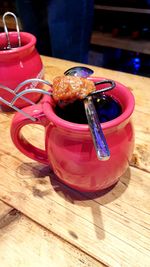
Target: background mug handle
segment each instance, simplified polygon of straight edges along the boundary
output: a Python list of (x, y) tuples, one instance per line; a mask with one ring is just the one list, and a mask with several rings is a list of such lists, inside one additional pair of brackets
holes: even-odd
[(24, 111), (30, 115), (30, 116), (35, 118), (35, 121), (30, 121), (32, 120), (26, 117), (22, 114), (18, 112), (15, 115), (12, 121), (10, 131), (11, 136), (12, 140), (15, 145), (23, 154), (36, 161), (43, 163), (47, 165), (50, 165), (46, 151), (39, 148), (33, 145), (22, 135), (21, 130), (25, 125), (34, 124), (42, 125), (45, 128), (48, 124), (48, 120), (43, 112), (42, 105), (40, 104), (35, 104), (35, 105), (24, 108), (23, 111)]

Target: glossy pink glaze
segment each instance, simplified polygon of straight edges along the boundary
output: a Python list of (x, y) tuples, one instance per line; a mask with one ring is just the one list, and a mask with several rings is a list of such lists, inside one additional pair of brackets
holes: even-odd
[[(131, 120), (131, 115), (134, 109), (134, 98), (131, 92), (124, 86), (116, 82), (116, 87), (108, 93), (116, 98), (122, 106), (123, 112), (119, 117), (109, 122), (102, 123), (102, 127), (110, 150), (110, 159), (106, 161), (101, 161), (97, 159), (90, 132), (88, 125), (75, 124), (61, 119), (54, 112), (54, 104), (52, 99), (47, 96), (44, 97), (41, 104), (23, 109), (38, 120), (35, 122), (44, 126), (46, 131), (45, 134), (45, 151), (39, 149), (28, 143), (20, 133), (21, 127), (32, 122), (18, 113), (15, 116), (12, 122), (11, 129), (11, 136), (14, 143), (20, 151), (29, 157), (40, 162), (50, 165), (59, 179), (71, 187), (81, 191), (95, 191), (107, 188), (117, 182), (120, 176), (124, 173), (127, 168), (133, 152), (134, 142), (134, 132)], [(95, 81), (102, 79), (103, 78), (91, 78)]]
[[(38, 76), (43, 79), (43, 67), (41, 59), (35, 47), (36, 43), (36, 37), (31, 34), (24, 32), (20, 32), (22, 45), (21, 47), (14, 48), (10, 50), (0, 50), (0, 84), (8, 87), (14, 90), (18, 84), (27, 79), (34, 78)], [(13, 95), (0, 87), (0, 97), (4, 97), (3, 98), (8, 101), (12, 101)], [(0, 48), (7, 46), (6, 33), (0, 33)], [(18, 45), (17, 42), (17, 32), (9, 32), (10, 43)], [(20, 99), (16, 101), (16, 106), (20, 108), (29, 105), (24, 101)], [(27, 97), (35, 102), (40, 98), (40, 95), (34, 93), (27, 96)], [(27, 87), (30, 88), (32, 84), (28, 84)], [(2, 106), (6, 106), (4, 104), (0, 103)]]

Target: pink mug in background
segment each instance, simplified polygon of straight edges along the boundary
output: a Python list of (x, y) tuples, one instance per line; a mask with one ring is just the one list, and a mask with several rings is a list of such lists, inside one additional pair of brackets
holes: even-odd
[[(49, 165), (60, 180), (69, 186), (77, 190), (82, 191), (92, 192), (108, 188), (117, 182), (122, 174), (126, 171), (133, 152), (134, 144), (134, 131), (131, 118), (134, 108), (134, 97), (127, 87), (115, 81), (116, 86), (113, 90), (106, 92), (118, 101), (122, 108), (122, 113), (116, 118), (110, 121), (105, 122), (101, 124), (110, 152), (110, 158), (105, 161), (98, 161), (89, 128), (88, 124), (78, 124), (63, 120), (55, 114), (55, 104), (51, 96), (44, 96), (41, 103), (22, 109), (37, 121), (33, 122), (19, 113), (16, 113), (12, 121), (11, 128), (11, 137), (16, 147), (24, 154), (32, 159)], [(31, 123), (43, 125), (45, 129), (45, 151), (34, 146), (25, 139), (21, 134), (22, 127)], [(94, 82), (102, 80), (102, 78), (97, 78), (91, 77)], [(99, 85), (96, 90), (100, 89)]]
[[(18, 32), (9, 32), (9, 36), (10, 42), (12, 49), (6, 49), (8, 45), (8, 41), (5, 33), (0, 33), (0, 97), (8, 101), (10, 101), (13, 99), (14, 95), (3, 88), (3, 86), (14, 90), (19, 84), (25, 80), (33, 78), (38, 78), (42, 79), (44, 75), (43, 65), (39, 54), (36, 49), (35, 44), (36, 46), (36, 40), (35, 36), (29, 33), (24, 32), (20, 32), (21, 46), (18, 46)], [(15, 105), (19, 108), (25, 107), (29, 104), (22, 99), (18, 99)], [(27, 97), (34, 102), (37, 102), (41, 96), (38, 94), (33, 93), (28, 96)], [(34, 84), (30, 83), (27, 88), (23, 87), (21, 90), (34, 88), (38, 86), (35, 82)], [(7, 110), (7, 106), (0, 101), (0, 105)]]

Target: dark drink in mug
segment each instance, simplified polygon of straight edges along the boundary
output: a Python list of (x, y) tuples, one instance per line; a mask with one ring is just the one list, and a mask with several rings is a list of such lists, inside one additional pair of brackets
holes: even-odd
[[(93, 98), (93, 102), (95, 106), (99, 119), (101, 123), (109, 121), (114, 119), (120, 115), (122, 111), (122, 109), (120, 103), (114, 98), (110, 95), (104, 94), (99, 94), (98, 96), (94, 96)], [(88, 124), (84, 106), (83, 101), (77, 100), (73, 103), (71, 103), (62, 108), (61, 108), (57, 105), (55, 108), (56, 115), (63, 119), (70, 122), (81, 124)]]

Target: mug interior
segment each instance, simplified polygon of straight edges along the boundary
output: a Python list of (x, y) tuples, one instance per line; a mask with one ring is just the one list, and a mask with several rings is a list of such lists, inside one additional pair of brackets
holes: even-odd
[(10, 32), (8, 33), (11, 46), (12, 49), (7, 49), (8, 45), (7, 36), (6, 38), (6, 33), (0, 33), (0, 54), (3, 53), (10, 53), (15, 51), (18, 50), (24, 49), (33, 45), (36, 43), (36, 38), (32, 34), (23, 32), (20, 32), (21, 44), (20, 48), (18, 42), (18, 33), (16, 32)]
[[(130, 90), (125, 86), (115, 81), (116, 85), (115, 88), (107, 92), (105, 92), (105, 94), (110, 96), (120, 104), (122, 109), (122, 113), (117, 117), (114, 119), (107, 122), (101, 123), (102, 129), (107, 129), (113, 127), (115, 127), (123, 122), (130, 117), (134, 109), (134, 97)], [(43, 100), (43, 104), (44, 112), (50, 121), (55, 122), (53, 123), (63, 128), (70, 130), (72, 129), (75, 131), (81, 131), (85, 132), (89, 131), (89, 126), (86, 124), (80, 124), (67, 121), (57, 116), (55, 112), (55, 104), (52, 98), (48, 96), (45, 96)], [(96, 77), (90, 77), (89, 79), (93, 80), (95, 82), (103, 80), (107, 79), (106, 78)], [(104, 83), (103, 85), (99, 85), (97, 86), (97, 90), (104, 88)], [(108, 84), (105, 85), (108, 86)]]

